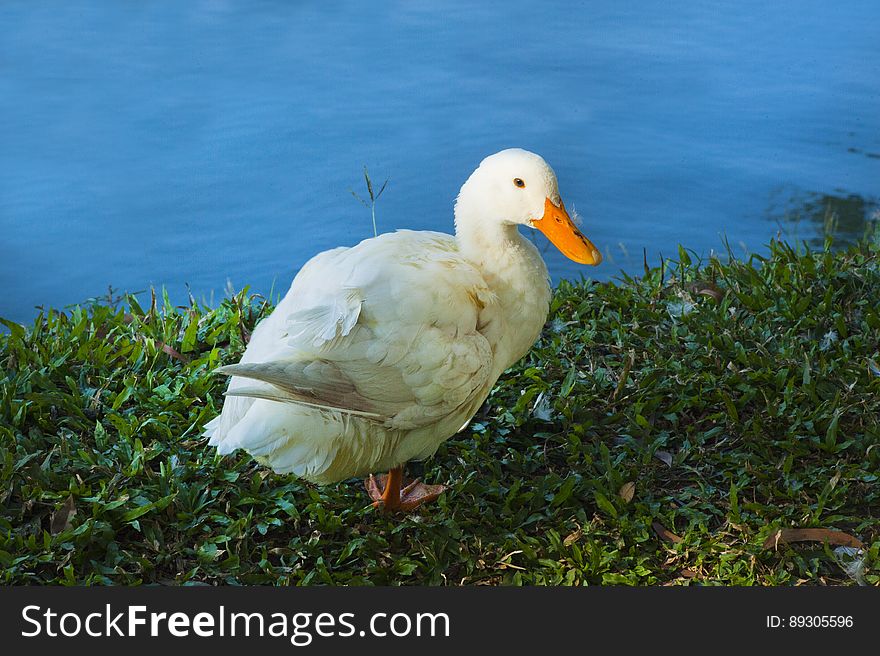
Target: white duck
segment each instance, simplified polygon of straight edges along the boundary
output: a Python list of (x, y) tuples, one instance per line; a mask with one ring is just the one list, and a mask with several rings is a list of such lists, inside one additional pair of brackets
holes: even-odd
[(546, 266), (534, 245), (518, 233), (518, 224), (540, 229), (562, 253), (577, 262), (596, 265), (602, 260), (599, 252), (570, 219), (559, 196), (555, 173), (539, 155), (519, 149), (507, 149), (484, 159), (462, 187), (455, 206), (455, 237), (437, 232), (401, 230), (321, 253), (306, 263), (273, 313), (256, 327), (240, 363), (219, 368), (217, 372), (232, 376), (222, 414), (207, 424), (204, 433), (222, 455), (241, 448), (272, 469), (324, 484), (384, 469), (391, 470), (382, 485), (371, 474), (365, 485), (376, 506), (389, 510), (410, 510), (438, 496), (446, 487), (415, 482), (401, 489), (403, 464), (412, 459), (425, 459), (468, 422), (484, 401), (501, 373), (523, 356), (536, 340), (547, 317), (551, 292)]

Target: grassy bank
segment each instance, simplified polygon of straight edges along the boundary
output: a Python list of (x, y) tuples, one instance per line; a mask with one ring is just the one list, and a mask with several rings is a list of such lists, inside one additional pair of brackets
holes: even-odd
[(368, 508), (360, 481), (319, 488), (257, 467), (246, 455), (219, 458), (199, 436), (201, 426), (220, 410), (225, 379), (210, 375), (213, 367), (236, 360), (254, 323), (271, 309), (263, 299), (240, 294), (215, 309), (174, 307), (150, 298), (46, 313), (27, 329), (9, 323), (0, 348), (0, 583), (537, 584), (880, 584), (880, 254), (865, 244), (844, 252), (798, 253), (785, 243), (773, 243), (767, 260), (693, 263), (682, 250), (679, 262), (615, 284), (561, 283), (542, 339), (525, 359), (505, 374), (475, 421), (414, 472), (452, 487), (439, 503), (409, 517), (387, 517)]

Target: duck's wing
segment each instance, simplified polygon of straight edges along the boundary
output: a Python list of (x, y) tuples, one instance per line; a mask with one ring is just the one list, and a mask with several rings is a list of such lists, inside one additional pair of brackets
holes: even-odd
[(366, 418), (391, 428), (410, 429), (430, 424), (466, 406), (482, 403), (494, 369), (492, 348), (480, 329), (493, 319), (495, 300), (480, 273), (458, 255), (453, 238), (437, 233), (401, 231), (375, 238), (304, 268), (271, 318), (283, 328), (272, 345), (256, 345), (261, 357), (221, 368), (218, 372), (236, 377), (228, 395), (308, 405)]
[[(300, 306), (314, 304), (314, 292), (322, 280), (329, 280), (328, 274), (338, 270), (337, 263), (340, 257), (349, 248), (341, 247), (320, 253), (307, 262), (296, 275), (287, 294), (283, 297), (271, 314), (256, 325), (240, 363), (271, 361), (287, 343), (287, 317)], [(242, 420), (258, 398), (267, 398), (278, 393), (271, 386), (251, 379), (235, 377), (229, 383), (221, 414), (204, 425), (203, 433), (214, 447), (219, 445), (236, 425)]]

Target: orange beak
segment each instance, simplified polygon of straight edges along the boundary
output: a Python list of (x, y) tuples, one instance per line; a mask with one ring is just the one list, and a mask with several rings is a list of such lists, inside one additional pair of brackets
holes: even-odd
[(539, 229), (565, 256), (574, 261), (582, 264), (597, 265), (602, 262), (602, 256), (596, 247), (583, 235), (567, 213), (562, 202), (557, 207), (548, 197), (545, 202), (544, 214), (541, 218), (532, 222), (533, 227)]

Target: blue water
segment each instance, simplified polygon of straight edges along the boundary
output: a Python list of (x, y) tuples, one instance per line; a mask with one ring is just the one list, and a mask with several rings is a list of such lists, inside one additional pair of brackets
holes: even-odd
[(378, 227), (452, 230), (452, 204), (461, 184), (483, 156), (512, 145), (537, 151), (557, 170), (564, 200), (584, 219), (584, 231), (607, 255), (600, 268), (576, 266), (550, 248), (545, 253), (554, 278), (584, 275), (605, 279), (641, 268), (643, 248), (653, 263), (682, 243), (702, 254), (721, 249), (724, 234), (738, 254), (759, 250), (775, 234), (814, 239), (826, 212), (843, 213), (841, 224), (854, 235), (874, 216), (880, 184), (880, 2), (841, 2), (540, 2), (466, 3), (454, 2), (229, 2), (3, 2), (0, 14), (0, 315), (25, 322), (39, 305), (62, 307), (115, 289), (136, 291), (165, 285), (175, 300), (185, 301), (187, 283), (197, 298), (218, 300), (228, 282), (266, 293), (274, 282), (283, 291), (299, 267), (315, 252), (372, 236), (369, 212), (349, 192), (364, 194), (363, 164), (376, 181), (391, 179), (377, 206)]

